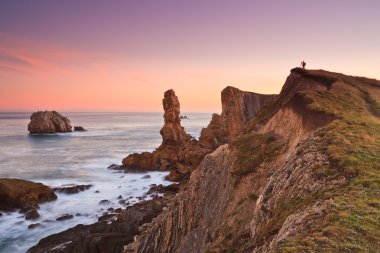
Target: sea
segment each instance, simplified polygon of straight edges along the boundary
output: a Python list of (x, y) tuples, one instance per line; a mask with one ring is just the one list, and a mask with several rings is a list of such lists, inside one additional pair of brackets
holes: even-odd
[[(0, 178), (17, 178), (39, 182), (52, 187), (74, 184), (78, 185), (89, 184), (93, 185), (90, 189), (76, 194), (57, 193), (57, 200), (40, 205), (38, 220), (30, 221), (24, 219), (23, 215), (17, 212), (1, 212), (0, 221), (0, 253), (8, 253), (25, 252), (43, 238), (49, 235), (63, 231), (78, 224), (90, 224), (96, 222), (100, 216), (110, 208), (126, 207), (119, 203), (119, 196), (129, 200), (130, 204), (138, 202), (139, 198), (146, 194), (151, 184), (160, 184), (167, 185), (171, 183), (163, 179), (168, 172), (128, 173), (106, 169), (112, 164), (121, 164), (122, 159), (131, 153), (147, 151), (152, 151), (161, 144), (160, 130), (163, 125), (163, 113), (131, 112), (124, 113), (68, 112), (61, 113), (70, 119), (73, 126), (81, 126), (89, 131), (83, 132), (77, 132), (33, 135), (28, 133), (27, 126), (30, 120), (31, 112), (21, 112), (13, 113), (0, 112)], [(183, 119), (181, 123), (185, 130), (195, 138), (199, 138), (201, 129), (207, 126), (211, 118), (211, 113), (182, 113), (190, 119)], [(55, 220), (65, 214), (72, 214), (74, 218), (62, 221)], [(38, 227), (28, 230), (28, 226), (35, 223), (41, 223)], [(108, 204), (98, 204), (102, 200), (109, 200)]]

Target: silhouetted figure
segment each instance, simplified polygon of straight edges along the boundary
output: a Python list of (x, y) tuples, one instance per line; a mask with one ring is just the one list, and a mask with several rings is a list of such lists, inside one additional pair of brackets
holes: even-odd
[(307, 62), (303, 61), (301, 63), (302, 68), (305, 69), (306, 63)]

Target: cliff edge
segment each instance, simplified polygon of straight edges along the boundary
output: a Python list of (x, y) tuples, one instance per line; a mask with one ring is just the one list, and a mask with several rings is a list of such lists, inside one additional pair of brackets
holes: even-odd
[[(376, 252), (380, 247), (380, 202), (378, 197), (380, 192), (380, 118), (380, 82), (376, 80), (351, 76), (319, 70), (305, 70), (297, 68), (291, 71), (278, 97), (261, 107), (242, 129), (230, 125), (230, 129), (238, 129), (237, 134), (229, 138), (228, 142), (206, 156), (192, 174), (187, 186), (179, 192), (157, 218), (142, 227), (133, 242), (124, 247), (124, 252)], [(220, 130), (216, 125), (224, 120), (215, 115), (213, 127)]]

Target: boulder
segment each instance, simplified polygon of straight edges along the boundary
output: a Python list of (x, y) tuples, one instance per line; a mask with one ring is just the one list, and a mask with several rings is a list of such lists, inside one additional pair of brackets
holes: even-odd
[(25, 219), (28, 220), (34, 220), (39, 218), (40, 216), (36, 209), (34, 209), (30, 211), (25, 214)]
[(30, 224), (28, 227), (28, 229), (33, 229), (41, 226), (41, 224), (39, 223), (32, 223), (34, 224)]
[(12, 210), (24, 208), (32, 206), (38, 207), (38, 204), (50, 201), (55, 200), (57, 197), (53, 190), (46, 186), (41, 183), (36, 183), (29, 181), (18, 179), (0, 178), (0, 209), (9, 211)]
[(66, 132), (70, 132), (72, 131), (72, 127), (69, 119), (63, 116), (57, 112), (55, 111), (39, 111), (33, 113), (30, 118), (31, 120), (29, 124), (28, 125), (28, 131), (31, 133), (47, 133)]
[(81, 126), (74, 126), (74, 131), (88, 131), (85, 129)]
[(55, 221), (61, 221), (65, 220), (72, 219), (74, 216), (70, 214), (64, 214), (59, 217), (55, 219), (57, 220)]

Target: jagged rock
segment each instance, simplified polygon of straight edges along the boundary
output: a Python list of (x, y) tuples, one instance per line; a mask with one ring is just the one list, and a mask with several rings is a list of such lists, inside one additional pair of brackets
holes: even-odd
[(223, 125), (227, 131), (229, 135), (233, 136), (239, 134), (244, 128), (250, 119), (255, 116), (260, 109), (267, 104), (271, 102), (275, 99), (277, 95), (267, 95), (259, 94), (252, 92), (242, 91), (234, 87), (228, 86), (223, 90), (221, 94), (222, 106), (222, 112), (221, 116)]
[(173, 168), (174, 163), (179, 160), (183, 160), (185, 155), (185, 147), (190, 141), (190, 136), (186, 133), (184, 129), (180, 123), (180, 104), (178, 98), (175, 94), (174, 90), (169, 90), (164, 93), (163, 106), (164, 112), (164, 125), (160, 131), (161, 136), (163, 141), (160, 147), (156, 151), (153, 159), (159, 161), (159, 168), (162, 170), (167, 170)]
[(55, 187), (52, 189), (56, 192), (69, 194), (73, 194), (90, 189), (93, 185), (64, 185), (60, 187)]
[(176, 184), (171, 184), (167, 186), (161, 185), (163, 184), (157, 185), (151, 186), (151, 187), (147, 193), (147, 195), (150, 194), (157, 193), (170, 194), (174, 194), (178, 192), (180, 188), (180, 186), (182, 185), (174, 183)]
[(153, 157), (152, 153), (146, 152), (140, 153), (142, 154), (134, 153), (132, 154), (123, 159), (122, 164), (123, 164), (123, 168), (127, 169), (129, 171), (135, 171), (133, 170), (142, 171), (154, 170), (156, 167), (153, 162)]
[(42, 239), (34, 246), (27, 251), (29, 253), (57, 252), (64, 253), (117, 253), (121, 252), (124, 245), (133, 241), (133, 237), (139, 232), (140, 226), (151, 221), (160, 214), (168, 202), (168, 198), (162, 197), (142, 202), (129, 207), (125, 210), (117, 209), (115, 214), (109, 214), (99, 218), (99, 222), (89, 225), (79, 225), (59, 233), (51, 235)]
[(220, 115), (214, 113), (210, 122), (207, 128), (202, 128), (201, 133), (199, 140), (199, 144), (203, 147), (210, 149), (215, 149), (221, 145), (227, 143), (228, 139), (228, 133), (222, 122), (221, 117)]
[(85, 129), (81, 126), (74, 126), (74, 131), (88, 131)]
[(31, 133), (45, 133), (66, 132), (70, 132), (72, 131), (72, 127), (69, 119), (63, 116), (57, 112), (55, 111), (39, 111), (34, 113), (30, 116), (31, 121), (28, 125), (28, 131)]
[(16, 179), (0, 178), (0, 209), (5, 210), (11, 210), (33, 206), (34, 207), (38, 207), (38, 204), (54, 200), (57, 198), (53, 190), (46, 186), (40, 183), (36, 183), (20, 179)]
[(160, 131), (162, 138), (162, 143), (153, 153), (145, 152), (139, 154), (135, 153), (128, 156), (122, 160), (125, 171), (138, 171), (161, 170), (176, 170), (180, 167), (186, 167), (191, 171), (197, 166), (206, 153), (211, 151), (198, 145), (197, 141), (192, 140), (191, 136), (187, 134), (181, 125), (180, 112), (180, 104), (178, 98), (173, 90), (169, 90), (164, 93), (163, 105), (164, 113), (164, 125)]

